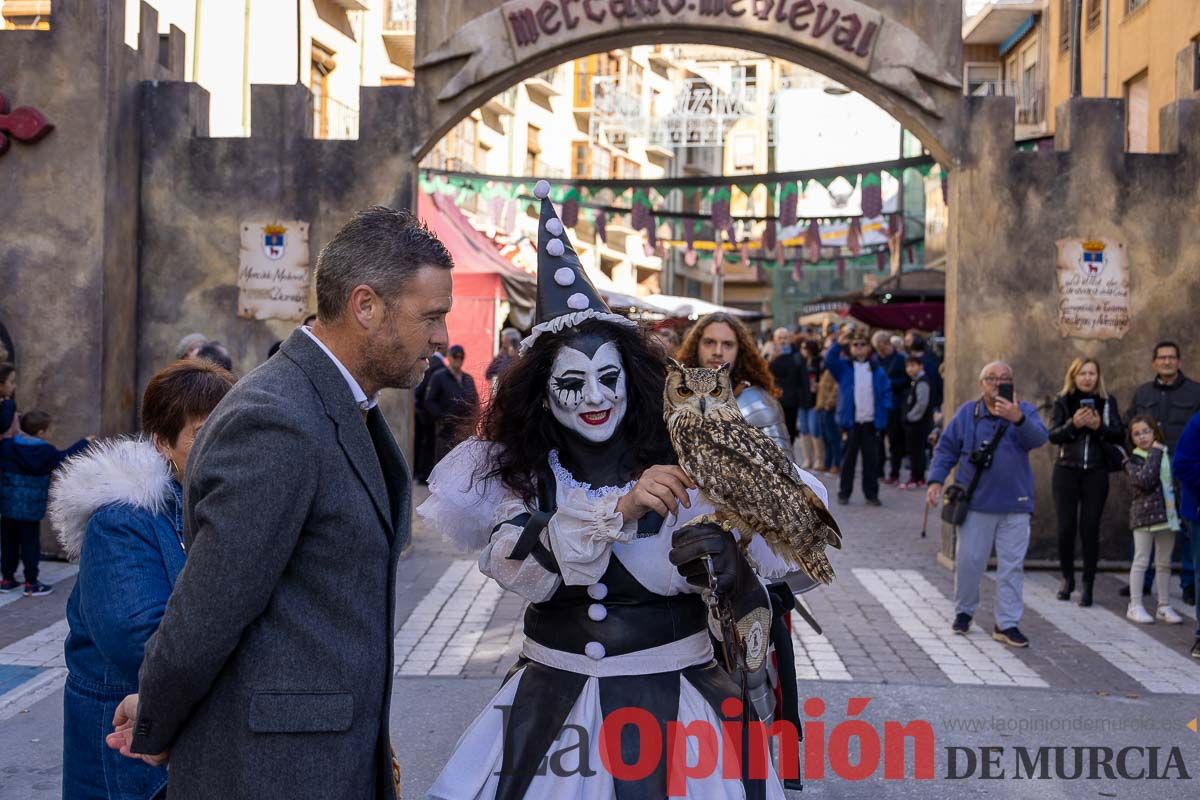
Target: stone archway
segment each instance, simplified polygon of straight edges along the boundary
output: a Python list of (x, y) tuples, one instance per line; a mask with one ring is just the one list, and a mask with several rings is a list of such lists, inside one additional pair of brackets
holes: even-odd
[(664, 43), (705, 43), (742, 48), (793, 61), (840, 81), (885, 109), (922, 140), (935, 158), (947, 165), (956, 163), (960, 152), (963, 108), (961, 92), (962, 47), (959, 32), (962, 9), (960, 0), (599, 0), (485, 0), (448, 4), (435, 0), (419, 0), (414, 108), (418, 129), (413, 154), (417, 162), (461, 119), (501, 91), (540, 71), (572, 59), (614, 47)]

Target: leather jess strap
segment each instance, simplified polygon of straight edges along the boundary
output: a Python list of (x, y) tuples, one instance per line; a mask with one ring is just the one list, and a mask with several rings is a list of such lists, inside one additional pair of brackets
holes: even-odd
[(503, 524), (523, 525), (522, 531), (508, 558), (512, 560), (523, 561), (532, 555), (541, 566), (548, 571), (559, 574), (558, 565), (551, 551), (542, 544), (540, 536), (547, 526), (552, 515), (544, 511), (525, 512)]

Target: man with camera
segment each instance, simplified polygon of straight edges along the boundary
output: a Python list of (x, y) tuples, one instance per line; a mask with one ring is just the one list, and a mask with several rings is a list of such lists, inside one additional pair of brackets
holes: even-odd
[(934, 451), (927, 495), (928, 505), (937, 507), (948, 472), (956, 468), (956, 484), (947, 489), (943, 519), (957, 526), (955, 589), (956, 616), (952, 628), (955, 633), (966, 635), (980, 602), (980, 584), (994, 543), (997, 560), (994, 639), (1014, 647), (1028, 647), (1029, 641), (1017, 627), (1023, 611), (1023, 564), (1029, 541), (1034, 487), (1029, 452), (1045, 444), (1049, 435), (1033, 404), (1015, 401), (1012, 368), (1002, 361), (985, 365), (980, 376), (981, 397), (963, 404), (946, 427)]

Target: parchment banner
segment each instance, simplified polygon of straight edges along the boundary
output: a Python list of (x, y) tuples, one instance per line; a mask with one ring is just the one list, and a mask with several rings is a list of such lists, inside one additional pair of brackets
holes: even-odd
[(1109, 238), (1089, 239), (1071, 238), (1058, 241), (1057, 281), (1058, 285), (1058, 324), (1060, 336), (1104, 340), (1123, 338), (1130, 326), (1130, 282), (1123, 244)]
[(438, 101), (450, 101), (466, 90), (540, 54), (613, 33), (646, 29), (679, 28), (747, 32), (780, 40), (821, 53), (899, 93), (935, 116), (942, 116), (935, 102), (920, 84), (920, 78), (951, 88), (961, 88), (959, 77), (945, 69), (939, 56), (913, 31), (857, 0), (511, 0), (463, 25), (449, 40), (418, 59), (418, 69), (455, 59), (468, 59), (438, 93)]
[(268, 319), (303, 320), (308, 303), (309, 272), (308, 223), (299, 221), (244, 221), (241, 225), (238, 282), (238, 317), (262, 320)]

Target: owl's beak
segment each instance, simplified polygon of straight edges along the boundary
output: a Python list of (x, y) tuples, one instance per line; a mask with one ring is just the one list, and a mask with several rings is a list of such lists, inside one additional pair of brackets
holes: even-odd
[(706, 398), (702, 396), (699, 400), (700, 411), (702, 415), (706, 413)]

